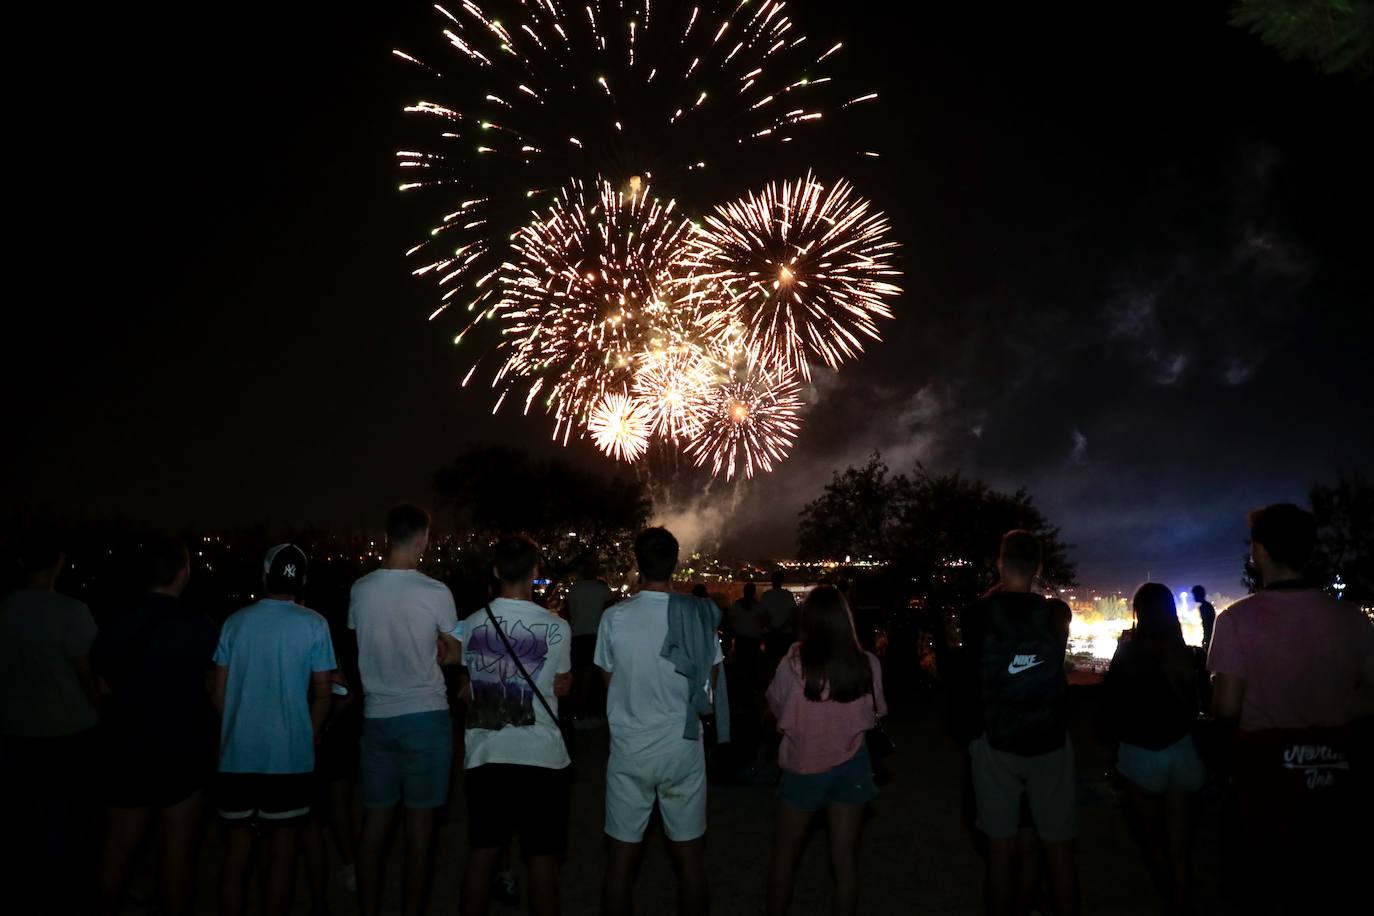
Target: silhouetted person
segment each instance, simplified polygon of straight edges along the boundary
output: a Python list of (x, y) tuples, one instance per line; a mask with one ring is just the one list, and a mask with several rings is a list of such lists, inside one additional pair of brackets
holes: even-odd
[(430, 517), (423, 509), (406, 504), (389, 511), (387, 524), (388, 556), (383, 567), (359, 579), (350, 590), (349, 627), (356, 631), (362, 684), (365, 700), (360, 770), (364, 813), (363, 837), (359, 857), (358, 883), (362, 916), (378, 916), (381, 907), (382, 871), (386, 846), (398, 805), (405, 808), (405, 868), (403, 914), (410, 916), (424, 912), (430, 880), (430, 850), (436, 810), (446, 803), (452, 767), (453, 733), (445, 681), (440, 666), (461, 663), (460, 628), (449, 587), (419, 571), (418, 566), (429, 541)]
[(503, 851), (516, 836), (530, 874), (530, 906), (535, 916), (556, 916), (559, 907), (558, 884), (560, 863), (566, 846), (571, 760), (559, 728), (555, 678), (570, 671), (572, 640), (569, 624), (533, 602), (533, 580), (538, 574), (540, 549), (529, 537), (518, 536), (501, 540), (493, 550), (493, 569), (501, 584), (499, 596), (463, 622), (463, 654), (471, 681), (466, 723), (464, 763), (470, 850), (463, 881), (463, 913), (467, 916), (484, 916), (488, 912), (491, 883)]
[[(716, 683), (721, 654), (715, 631), (720, 611), (703, 600), (672, 594), (671, 579), (678, 562), (678, 542), (665, 528), (649, 528), (637, 536), (634, 547), (639, 576), (639, 593), (607, 610), (599, 629), (595, 663), (605, 672), (611, 745), (606, 777), (605, 824), (607, 859), (603, 888), (603, 909), (607, 916), (624, 916), (630, 912), (634, 880), (642, 856), (644, 833), (657, 801), (677, 882), (677, 911), (680, 916), (702, 916), (707, 910), (707, 886), (703, 857), (707, 791), (706, 768), (700, 720), (694, 712), (696, 700)], [(669, 659), (670, 641), (688, 650), (678, 662)], [(692, 677), (679, 670), (679, 662), (694, 673)], [(718, 709), (717, 728), (723, 726)]]
[(788, 652), (795, 638), (796, 631), (797, 601), (795, 596), (783, 586), (784, 572), (780, 569), (773, 571), (771, 578), (772, 587), (763, 593), (759, 600), (767, 618), (766, 644), (769, 670)]
[(1118, 646), (1103, 684), (1106, 715), (1113, 736), (1118, 742), (1117, 768), (1123, 779), (1128, 810), (1152, 877), (1161, 892), (1167, 914), (1191, 914), (1190, 840), (1196, 794), (1205, 783), (1206, 771), (1191, 734), (1199, 711), (1199, 676), (1192, 649), (1185, 644), (1171, 589), (1156, 582), (1140, 586), (1132, 600), (1137, 625)]
[(766, 696), (782, 737), (779, 760), (782, 771), (773, 850), (769, 868), (767, 911), (772, 916), (783, 916), (790, 907), (796, 865), (808, 828), (818, 811), (826, 811), (834, 886), (831, 912), (837, 916), (853, 916), (858, 910), (858, 845), (866, 806), (877, 794), (865, 740), (867, 731), (887, 712), (878, 659), (860, 647), (848, 605), (838, 590), (824, 585), (811, 591), (801, 608), (801, 641), (793, 646), (778, 667)]
[(161, 836), (161, 911), (174, 916), (191, 912), (195, 863), (204, 799), (216, 769), (215, 754), (219, 724), (208, 688), (219, 631), (207, 614), (184, 606), (179, 599), (191, 576), (189, 554), (182, 541), (155, 537), (144, 547), (144, 580), (148, 591), (112, 617), (92, 646), (92, 665), (108, 695), (101, 748), (102, 796), (107, 808), (107, 831), (99, 877), (100, 909), (107, 914), (119, 912), (130, 860), (156, 816)]
[(1215, 608), (1207, 599), (1207, 594), (1205, 588), (1199, 584), (1191, 589), (1194, 600), (1197, 605), (1202, 628), (1202, 648), (1206, 651), (1210, 649), (1216, 616)]
[(4, 837), (3, 868), (15, 870), (5, 892), (18, 911), (38, 913), (62, 908), (53, 892), (77, 876), (61, 872), (83, 868), (72, 856), (85, 828), (77, 823), (89, 801), (90, 768), (97, 721), (97, 693), (88, 655), (97, 630), (86, 604), (57, 592), (55, 586), (67, 559), (60, 537), (40, 531), (21, 544), (20, 563), (24, 583), (0, 603), (0, 776), (10, 791), (11, 802), (0, 829)]
[(1232, 890), (1247, 902), (1247, 912), (1320, 913), (1350, 907), (1357, 878), (1368, 865), (1368, 812), (1356, 812), (1351, 804), (1359, 761), (1350, 759), (1350, 725), (1358, 691), (1374, 688), (1374, 629), (1356, 606), (1329, 598), (1306, 574), (1317, 539), (1313, 515), (1292, 504), (1277, 504), (1249, 513), (1250, 558), (1262, 590), (1235, 603), (1219, 615), (1208, 662), (1213, 679), (1213, 708), (1218, 720), (1234, 729), (1231, 773), (1236, 822), (1233, 826), (1243, 871)]
[(705, 598), (709, 599), (709, 593), (707, 587), (704, 583), (695, 583), (691, 593), (694, 597)]
[(263, 872), (261, 912), (267, 916), (282, 916), (290, 910), (301, 824), (310, 811), (313, 789), (316, 743), (330, 704), (332, 673), (338, 668), (326, 619), (301, 604), (306, 581), (307, 557), (295, 544), (279, 544), (268, 551), (263, 563), (265, 598), (230, 615), (222, 627), (216, 652), (214, 702), (222, 717), (217, 798), (218, 814), (226, 827), (227, 843), (221, 888), (221, 913), (236, 916), (244, 911), (244, 881), (256, 845)]
[(572, 711), (580, 723), (592, 723), (601, 718), (604, 712), (601, 678), (593, 662), (597, 631), (603, 613), (613, 600), (613, 594), (608, 584), (600, 578), (594, 566), (582, 568), (578, 581), (570, 589), (567, 598), (568, 615), (572, 631), (571, 657), (574, 680)]
[(963, 636), (963, 734), (974, 736), (969, 744), (978, 827), (989, 839), (987, 911), (994, 916), (1026, 912), (1029, 903), (1018, 899), (1023, 845), (1018, 839), (1024, 797), (1049, 870), (1054, 914), (1064, 916), (1077, 912), (1077, 884), (1073, 860), (1073, 841), (1077, 834), (1073, 749), (1067, 733), (1065, 703), (1067, 685), (1064, 668), (1071, 612), (1063, 602), (1030, 591), (1041, 569), (1041, 544), (1033, 533), (1017, 530), (1004, 534), (997, 564), (1000, 582), (987, 595), (966, 610), (961, 621)]
[(755, 583), (749, 582), (744, 585), (742, 597), (730, 606), (729, 619), (734, 635), (733, 660), (743, 680), (751, 691), (760, 686), (763, 662), (762, 641), (768, 626), (768, 610), (757, 600)]

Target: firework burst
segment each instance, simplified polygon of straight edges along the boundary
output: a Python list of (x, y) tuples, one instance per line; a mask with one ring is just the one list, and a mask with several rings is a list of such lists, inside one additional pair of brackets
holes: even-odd
[(778, 0), (754, 4), (737, 0), (593, 0), (565, 5), (555, 0), (464, 0), (452, 6), (435, 5), (439, 39), (425, 51), (393, 51), (435, 94), (405, 107), (419, 122), (415, 145), (397, 153), (405, 191), (436, 187), (451, 195), (428, 239), (410, 250), (424, 261), (414, 272), (435, 275), (445, 292), (435, 316), (466, 293), (470, 310), (480, 312), (495, 294), (484, 283), (495, 271), (505, 239), (523, 222), (528, 198), (549, 195), (571, 174), (642, 175), (684, 192), (708, 181), (721, 161), (772, 143), (787, 142), (820, 123), (826, 113), (876, 100), (877, 92), (845, 92), (830, 74), (843, 43), (809, 41)]
[(724, 378), (713, 390), (711, 408), (703, 430), (688, 444), (685, 450), (699, 468), (710, 463), (712, 474), (718, 476), (723, 472), (727, 480), (739, 473), (751, 478), (757, 471), (772, 472), (773, 462), (785, 459), (799, 429), (798, 414), (802, 406), (799, 381), (791, 371), (784, 368), (775, 370), (756, 365), (730, 368)]
[[(420, 263), (412, 273), (436, 279), (443, 294), (430, 319), (462, 303), (470, 317), (454, 343), (485, 322), (499, 329), (499, 343), (462, 378), (466, 387), (484, 358), (494, 358), (495, 413), (510, 396), (529, 412), (536, 401), (554, 417), (554, 439), (591, 438), (598, 448), (618, 460), (637, 461), (656, 439), (716, 475), (752, 477), (786, 458), (799, 430), (800, 386), (813, 361), (836, 367), (879, 337), (878, 319), (893, 317), (887, 300), (897, 294), (887, 220), (841, 181), (827, 189), (809, 175), (719, 207), (697, 227), (669, 200), (651, 196), (649, 181), (699, 205), (736, 192), (720, 188), (742, 156), (776, 156), (797, 149), (831, 113), (876, 99), (878, 93), (846, 94), (828, 73), (841, 44), (809, 42), (786, 12), (785, 0), (590, 0), (565, 7), (560, 0), (465, 0), (451, 8), (437, 5), (443, 43), (422, 53), (393, 52), (429, 82), (420, 100), (407, 107), (418, 130), (412, 146), (397, 153), (406, 191), (433, 188), (450, 198), (428, 238), (406, 252)], [(840, 129), (825, 135), (829, 144), (858, 135)]]
[(665, 299), (674, 268), (681, 260), (691, 224), (674, 216), (675, 204), (651, 198), (647, 187), (624, 193), (602, 179), (591, 188), (576, 180), (562, 190), (550, 210), (519, 231), (513, 244), (515, 258), (501, 266), (497, 281), (501, 293), (491, 312), (501, 322), (506, 359), (496, 375), (497, 385), (522, 377), (532, 378), (525, 406), (544, 393), (547, 407), (556, 415), (555, 436), (569, 437), (575, 425), (608, 390), (630, 384), (640, 355), (659, 342), (674, 322), (672, 303)]
[(634, 393), (649, 409), (653, 418), (652, 431), (654, 435), (676, 442), (693, 438), (702, 431), (712, 406), (713, 384), (717, 369), (703, 348), (695, 344), (686, 343), (669, 350), (652, 351), (644, 355), (633, 385)]
[(647, 405), (622, 393), (604, 395), (592, 411), (588, 421), (588, 430), (596, 446), (611, 457), (629, 462), (636, 460), (647, 450), (654, 416)]
[(876, 319), (894, 317), (885, 300), (901, 292), (889, 279), (899, 274), (891, 262), (897, 243), (885, 240), (889, 222), (864, 199), (855, 196), (849, 184), (841, 180), (828, 189), (810, 175), (801, 180), (768, 185), (763, 192), (719, 207), (705, 219), (705, 231), (694, 234), (685, 267), (694, 271), (694, 284), (715, 288), (720, 307), (745, 324), (747, 345), (756, 357), (786, 366), (809, 380), (808, 358), (833, 367), (863, 351), (863, 339), (880, 340)]

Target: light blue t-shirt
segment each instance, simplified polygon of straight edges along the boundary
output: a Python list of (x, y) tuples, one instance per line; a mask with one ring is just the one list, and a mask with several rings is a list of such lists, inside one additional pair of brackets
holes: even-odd
[(311, 772), (314, 768), (314, 741), (309, 709), (311, 673), (334, 670), (337, 666), (327, 621), (318, 613), (289, 601), (265, 599), (233, 613), (223, 624), (213, 662), (229, 669), (221, 731), (220, 772), (282, 774)]

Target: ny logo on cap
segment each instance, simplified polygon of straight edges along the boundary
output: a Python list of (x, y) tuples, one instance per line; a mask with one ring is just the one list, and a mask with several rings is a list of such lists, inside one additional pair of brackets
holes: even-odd
[(296, 576), (296, 565), (288, 563), (284, 568), (283, 572), (286, 577), (293, 578)]

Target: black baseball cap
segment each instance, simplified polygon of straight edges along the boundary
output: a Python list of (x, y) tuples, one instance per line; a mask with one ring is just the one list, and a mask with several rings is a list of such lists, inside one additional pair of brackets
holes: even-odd
[(307, 558), (305, 552), (299, 547), (290, 543), (283, 543), (273, 547), (266, 553), (263, 566), (265, 578), (269, 586), (285, 586), (291, 590), (299, 589), (304, 584), (307, 570)]

